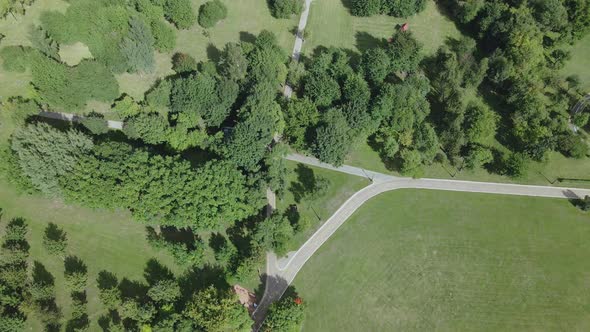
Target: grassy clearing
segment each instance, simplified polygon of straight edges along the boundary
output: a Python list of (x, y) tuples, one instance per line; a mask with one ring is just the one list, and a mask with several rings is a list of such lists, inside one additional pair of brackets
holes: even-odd
[[(441, 165), (439, 162), (429, 166), (424, 166), (424, 177), (435, 178), (451, 178), (455, 179), (468, 180), (492, 182), (504, 182), (543, 185), (548, 185), (582, 187), (590, 188), (590, 176), (588, 170), (590, 170), (590, 158), (578, 159), (567, 158), (558, 152), (550, 152), (547, 162), (531, 162), (527, 175), (524, 178), (514, 179), (491, 173), (484, 169), (469, 170), (465, 169), (460, 172), (454, 167), (450, 165)], [(401, 175), (393, 168), (388, 168), (379, 155), (370, 145), (365, 142), (361, 142), (354, 145), (345, 163), (350, 165), (388, 174)], [(504, 149), (503, 147), (498, 145), (497, 148)], [(561, 182), (557, 179), (563, 179)]]
[[(285, 198), (277, 200), (278, 210), (282, 212), (286, 210), (293, 204), (297, 205), (297, 210), (302, 218), (309, 221), (310, 227), (306, 230), (298, 234), (294, 237), (291, 245), (292, 249), (296, 249), (311, 236), (346, 200), (356, 192), (370, 183), (367, 179), (328, 170), (322, 169), (288, 161), (287, 164), (290, 171), (289, 175), (287, 179), (288, 187)], [(329, 180), (329, 186), (323, 195), (314, 199), (309, 197), (297, 198), (302, 191), (301, 187), (305, 188), (304, 183), (312, 182), (320, 177)]]
[(374, 45), (377, 39), (388, 38), (393, 34), (398, 24), (409, 23), (410, 29), (424, 46), (425, 54), (433, 54), (448, 37), (459, 37), (460, 33), (451, 20), (443, 16), (433, 1), (429, 1), (426, 9), (419, 14), (409, 18), (398, 18), (382, 15), (370, 17), (353, 17), (345, 5), (348, 0), (323, 0), (312, 2), (309, 21), (306, 29), (310, 34), (306, 39), (304, 52), (311, 52), (318, 46), (332, 46), (361, 51)]
[(579, 75), (581, 82), (581, 86), (590, 93), (590, 33), (586, 37), (578, 41), (572, 49), (572, 58), (566, 65), (562, 72), (565, 76), (572, 75)]
[(588, 330), (590, 326), (590, 285), (586, 282), (590, 268), (589, 253), (590, 217), (575, 208), (566, 200), (413, 190), (404, 190), (384, 194), (368, 202), (313, 256), (295, 280), (295, 285), (309, 307), (303, 331), (391, 331), (432, 330), (455, 331), (480, 330), (501, 331)]
[(60, 48), (59, 53), (61, 60), (70, 66), (74, 66), (84, 59), (89, 59), (93, 58), (92, 54), (86, 45), (80, 42), (78, 42), (71, 45), (62, 45)]
[[(132, 220), (128, 212), (97, 211), (76, 206), (65, 205), (61, 202), (34, 196), (19, 195), (10, 185), (0, 181), (0, 207), (4, 208), (3, 225), (10, 218), (18, 216), (26, 218), (29, 228), (28, 240), (30, 245), (31, 261), (38, 260), (54, 275), (56, 284), (57, 302), (64, 312), (64, 316), (67, 320), (70, 314), (69, 307), (70, 299), (63, 275), (64, 268), (62, 258), (48, 255), (42, 246), (43, 231), (48, 223), (52, 222), (64, 228), (68, 237), (68, 253), (78, 256), (87, 264), (89, 273), (87, 292), (88, 308), (92, 331), (98, 331), (97, 318), (104, 313), (98, 294), (96, 279), (99, 272), (104, 269), (114, 273), (120, 278), (143, 281), (143, 272), (147, 261), (151, 258), (155, 258), (173, 270), (178, 272), (172, 258), (162, 252), (156, 252), (150, 247), (145, 238), (145, 227)], [(42, 325), (33, 317), (27, 321), (27, 331), (43, 331)]]

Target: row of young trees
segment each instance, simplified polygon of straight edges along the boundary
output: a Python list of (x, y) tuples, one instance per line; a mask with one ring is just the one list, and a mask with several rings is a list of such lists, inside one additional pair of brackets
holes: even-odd
[(350, 8), (352, 15), (359, 16), (371, 16), (381, 14), (399, 17), (408, 17), (421, 12), (426, 8), (427, 0), (352, 0), (350, 6)]

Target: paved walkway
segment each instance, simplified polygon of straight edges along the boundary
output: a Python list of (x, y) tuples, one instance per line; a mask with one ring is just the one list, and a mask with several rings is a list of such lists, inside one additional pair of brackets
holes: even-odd
[[(274, 253), (267, 253), (267, 282), (264, 295), (254, 315), (255, 320), (260, 318), (270, 305), (279, 299), (307, 261), (336, 231), (352, 214), (368, 200), (384, 192), (401, 189), (424, 189), (511, 195), (559, 198), (582, 198), (586, 195), (590, 195), (590, 189), (524, 185), (436, 179), (416, 179), (396, 177), (374, 172), (369, 172), (376, 180), (370, 185), (360, 190), (347, 200), (296, 252), (291, 252), (284, 258), (277, 258)], [(366, 170), (350, 166), (335, 167), (319, 162), (317, 159), (296, 154), (290, 154), (287, 159), (319, 167), (359, 176), (365, 176)]]
[[(39, 116), (58, 120), (74, 122), (81, 122), (84, 118), (84, 117), (76, 114), (68, 113), (52, 112), (40, 111)], [(113, 129), (122, 130), (123, 128), (123, 121), (117, 121), (107, 120), (107, 124), (109, 128)]]
[[(304, 34), (305, 28), (307, 24), (311, 4), (312, 0), (305, 0), (304, 9), (300, 17), (299, 23), (297, 29), (295, 42), (291, 56), (292, 60), (297, 62), (299, 61), (304, 40)], [(293, 91), (292, 87), (287, 84), (286, 83), (283, 93), (286, 98), (289, 99), (291, 98)]]

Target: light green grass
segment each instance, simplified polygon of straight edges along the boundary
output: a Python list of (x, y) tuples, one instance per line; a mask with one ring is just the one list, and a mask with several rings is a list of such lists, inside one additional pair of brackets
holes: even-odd
[[(295, 250), (313, 234), (346, 200), (356, 192), (369, 184), (368, 179), (345, 174), (337, 172), (300, 164), (288, 160), (287, 165), (290, 172), (287, 178), (288, 187), (285, 197), (277, 200), (277, 209), (282, 213), (292, 204), (297, 204), (297, 210), (301, 217), (309, 221), (311, 226), (306, 230), (296, 235), (293, 239), (291, 244), (292, 250)], [(316, 179), (320, 178), (324, 178), (328, 180), (330, 184), (324, 195), (315, 199), (305, 198), (298, 203), (296, 201), (293, 189), (299, 181), (298, 173), (295, 170), (299, 167), (308, 168)]]
[(572, 54), (572, 59), (566, 63), (566, 65), (562, 71), (563, 74), (567, 76), (572, 75), (578, 75), (581, 80), (581, 85), (586, 91), (586, 92), (590, 93), (590, 33), (586, 37), (581, 40), (579, 40), (571, 50)]
[[(62, 309), (67, 320), (70, 313), (70, 299), (63, 275), (63, 259), (47, 254), (42, 245), (43, 232), (48, 223), (53, 222), (66, 230), (68, 238), (68, 253), (78, 256), (87, 264), (89, 273), (87, 292), (88, 308), (92, 331), (99, 331), (97, 320), (104, 312), (98, 296), (96, 281), (97, 275), (101, 270), (107, 270), (116, 274), (120, 279), (126, 277), (132, 280), (144, 281), (143, 272), (147, 261), (153, 257), (174, 271), (178, 272), (171, 257), (162, 252), (156, 252), (147, 244), (145, 226), (132, 220), (129, 212), (112, 212), (101, 210), (97, 211), (76, 206), (66, 205), (62, 202), (34, 196), (21, 196), (9, 185), (2, 181), (0, 185), (0, 207), (4, 208), (3, 226), (11, 217), (24, 217), (29, 225), (28, 241), (30, 245), (30, 261), (39, 260), (55, 278), (57, 302)], [(43, 331), (42, 326), (36, 319), (30, 317), (27, 323), (27, 331)]]
[(80, 42), (77, 42), (71, 45), (60, 45), (59, 53), (61, 60), (70, 66), (74, 66), (84, 59), (89, 59), (93, 58), (93, 57), (88, 47), (84, 44)]
[(371, 17), (355, 17), (351, 15), (348, 9), (343, 3), (344, 0), (320, 0), (312, 2), (308, 25), (306, 29), (310, 35), (306, 39), (304, 46), (304, 52), (310, 54), (317, 46), (334, 46), (359, 51), (374, 44), (374, 38), (382, 39), (391, 37), (395, 31), (398, 24), (409, 23), (410, 29), (418, 40), (424, 45), (425, 54), (433, 54), (445, 41), (447, 37), (459, 37), (460, 33), (451, 20), (442, 15), (434, 2), (429, 0), (426, 10), (408, 19), (380, 15)]
[(590, 262), (587, 258), (590, 253), (590, 216), (574, 208), (567, 200), (413, 190), (401, 190), (380, 195), (361, 207), (308, 262), (293, 283), (308, 306), (303, 331), (586, 331), (590, 328)]

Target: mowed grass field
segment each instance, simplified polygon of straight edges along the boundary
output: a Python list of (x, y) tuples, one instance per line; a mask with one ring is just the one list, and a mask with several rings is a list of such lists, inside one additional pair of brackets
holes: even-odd
[[(106, 270), (116, 274), (120, 281), (123, 278), (144, 282), (143, 273), (149, 259), (154, 258), (174, 271), (179, 272), (172, 258), (164, 252), (155, 251), (147, 244), (145, 226), (132, 220), (129, 212), (97, 210), (88, 209), (77, 206), (66, 205), (61, 202), (36, 196), (20, 195), (8, 184), (0, 179), (0, 207), (5, 211), (0, 227), (4, 227), (12, 217), (24, 217), (29, 226), (28, 241), (30, 248), (30, 266), (33, 261), (40, 261), (55, 278), (56, 300), (64, 315), (66, 321), (70, 316), (70, 295), (64, 279), (64, 263), (62, 258), (50, 255), (45, 250), (42, 245), (44, 230), (50, 221), (67, 231), (68, 244), (67, 253), (80, 257), (88, 267), (88, 284), (87, 288), (88, 310), (91, 331), (99, 331), (98, 318), (106, 312), (99, 300), (96, 279), (100, 270)], [(27, 322), (27, 331), (42, 331), (43, 327), (32, 313)]]
[(312, 2), (308, 24), (305, 31), (310, 34), (306, 38), (303, 49), (304, 53), (310, 54), (317, 46), (331, 46), (349, 49), (359, 52), (374, 45), (376, 40), (391, 37), (396, 30), (396, 26), (408, 22), (410, 29), (423, 45), (426, 54), (433, 54), (445, 41), (449, 37), (457, 38), (461, 35), (451, 20), (442, 15), (434, 1), (429, 0), (426, 9), (417, 15), (407, 18), (398, 18), (382, 15), (370, 17), (356, 17), (351, 15), (347, 7), (349, 0), (321, 0)]
[(403, 190), (383, 194), (362, 206), (308, 262), (293, 283), (308, 306), (303, 331), (586, 331), (590, 329), (590, 259), (590, 216), (573, 207), (567, 200), (414, 190)]
[[(291, 246), (294, 251), (301, 245), (351, 196), (359, 190), (370, 184), (368, 179), (305, 165), (290, 161), (286, 161), (289, 172), (287, 179), (288, 187), (286, 191), (285, 197), (277, 199), (277, 208), (280, 213), (284, 212), (292, 205), (296, 205), (301, 218), (306, 219), (309, 223), (309, 228), (303, 232), (299, 233), (293, 238)], [(323, 194), (318, 197), (308, 197), (299, 198), (303, 183), (311, 183), (319, 179), (326, 179), (329, 185)]]
[[(156, 67), (152, 73), (134, 74), (123, 73), (117, 76), (121, 93), (125, 93), (139, 100), (143, 99), (145, 93), (158, 79), (173, 74), (171, 59), (172, 55), (177, 52), (189, 53), (199, 61), (217, 60), (225, 44), (229, 42), (250, 41), (263, 30), (269, 30), (276, 34), (278, 41), (289, 56), (294, 42), (293, 30), (297, 24), (299, 18), (295, 16), (289, 19), (276, 19), (271, 16), (266, 0), (223, 0), (228, 9), (228, 17), (218, 23), (215, 27), (205, 30), (196, 23), (190, 30), (177, 30), (177, 46), (172, 53), (155, 53)], [(0, 32), (7, 37), (0, 43), (0, 47), (11, 45), (30, 45), (29, 30), (31, 25), (39, 25), (41, 13), (50, 10), (64, 12), (70, 4), (63, 0), (39, 0), (32, 5), (24, 16), (9, 17), (0, 21)], [(30, 78), (30, 73), (17, 73), (4, 71), (0, 65), (0, 100), (17, 95), (26, 95)], [(83, 43), (77, 43), (72, 45), (60, 45), (60, 55), (63, 61), (71, 65), (77, 64), (81, 59), (93, 57)], [(85, 111), (107, 112), (110, 105), (95, 103), (90, 103)], [(207, 0), (192, 0), (193, 10), (197, 16), (199, 9)]]

